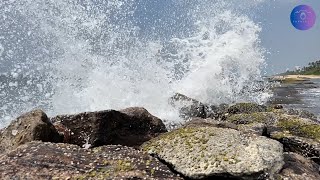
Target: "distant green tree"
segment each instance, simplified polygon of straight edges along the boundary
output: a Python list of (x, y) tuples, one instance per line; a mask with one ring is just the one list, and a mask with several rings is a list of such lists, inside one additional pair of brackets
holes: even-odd
[(293, 71), (289, 71), (289, 70), (282, 74), (287, 75), (294, 75), (298, 74), (305, 75), (320, 75), (320, 60), (319, 60), (312, 62), (308, 63), (308, 66), (303, 67), (300, 69), (295, 70)]

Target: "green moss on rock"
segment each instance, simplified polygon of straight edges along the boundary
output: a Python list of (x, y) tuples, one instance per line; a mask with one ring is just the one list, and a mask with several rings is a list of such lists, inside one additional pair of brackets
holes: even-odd
[(234, 105), (233, 105), (228, 108), (228, 113), (232, 114), (247, 113), (247, 114), (257, 112), (265, 112), (267, 111), (267, 107), (265, 106), (260, 105), (253, 103), (238, 103)]
[(232, 115), (229, 117), (227, 119), (228, 122), (233, 123), (238, 125), (241, 124), (261, 123), (265, 123), (266, 122), (270, 119), (270, 115), (268, 113), (256, 112), (257, 113), (245, 114), (236, 114)]
[(284, 130), (289, 131), (291, 134), (307, 138), (311, 138), (313, 139), (320, 140), (320, 126), (319, 124), (315, 124), (307, 123), (297, 118), (298, 119), (282, 119), (278, 121), (277, 126), (283, 129)]

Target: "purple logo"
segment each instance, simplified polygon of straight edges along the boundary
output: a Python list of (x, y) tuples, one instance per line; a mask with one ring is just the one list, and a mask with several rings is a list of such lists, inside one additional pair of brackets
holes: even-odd
[(315, 23), (316, 19), (316, 15), (314, 11), (310, 6), (306, 5), (300, 5), (296, 7), (295, 7), (291, 13), (290, 20), (291, 18), (291, 22), (294, 27), (299, 30), (307, 30), (313, 27)]

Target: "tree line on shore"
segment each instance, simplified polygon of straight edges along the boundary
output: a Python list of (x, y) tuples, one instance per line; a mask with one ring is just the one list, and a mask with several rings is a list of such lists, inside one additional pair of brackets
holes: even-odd
[(320, 60), (317, 61), (308, 63), (308, 65), (304, 67), (300, 68), (298, 68), (295, 70), (291, 71), (289, 70), (284, 73), (284, 75), (293, 75), (297, 74), (306, 75), (320, 75)]

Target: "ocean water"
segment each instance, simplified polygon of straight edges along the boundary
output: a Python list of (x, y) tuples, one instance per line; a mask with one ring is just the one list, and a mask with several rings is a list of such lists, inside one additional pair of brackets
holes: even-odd
[(305, 79), (307, 80), (301, 82), (289, 84), (280, 84), (276, 86), (274, 90), (273, 95), (269, 100), (269, 103), (276, 104), (280, 104), (284, 105), (284, 107), (291, 109), (300, 109), (308, 111), (312, 113), (318, 117), (319, 120), (320, 118), (320, 79)]
[(313, 113), (320, 119), (320, 79), (312, 79), (311, 82), (314, 83), (314, 87), (313, 88), (309, 88), (303, 89), (300, 91), (299, 92), (301, 95), (302, 102), (299, 108), (302, 108), (307, 110)]
[(12, 119), (22, 113), (40, 107), (50, 115), (107, 109), (119, 109), (132, 106), (142, 106), (158, 117), (176, 122), (180, 120), (176, 109), (168, 105), (168, 98), (178, 92), (211, 104), (230, 103), (246, 101), (264, 103), (270, 95), (266, 92), (257, 90), (262, 79), (262, 69), (265, 65), (265, 51), (260, 42), (259, 34), (261, 30), (259, 23), (254, 21), (255, 13), (251, 10), (263, 7), (264, 0), (229, 1), (219, 0), (168, 0), (162, 1), (120, 0), (9, 0), (0, 2), (0, 127), (7, 125)]

